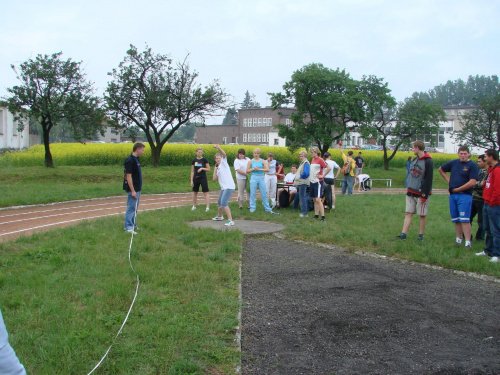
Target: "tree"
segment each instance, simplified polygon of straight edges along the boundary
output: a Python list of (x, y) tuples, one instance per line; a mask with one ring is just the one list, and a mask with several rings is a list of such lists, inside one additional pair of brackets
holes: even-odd
[(470, 105), (478, 105), (482, 99), (494, 96), (500, 89), (499, 77), (495, 75), (489, 76), (480, 75), (472, 76), (468, 77), (467, 82), (461, 79), (453, 81), (450, 80), (443, 84), (436, 86), (427, 92), (414, 93), (413, 95), (430, 102), (431, 101), (443, 105), (457, 105), (461, 106)]
[(245, 94), (245, 97), (243, 101), (240, 105), (240, 109), (246, 109), (257, 108), (261, 108), (260, 103), (259, 104), (256, 100), (256, 96), (254, 94), (250, 95), (248, 89)]
[(103, 132), (105, 125), (104, 113), (100, 106), (100, 99), (94, 95), (93, 83), (87, 81), (81, 69), (81, 62), (74, 62), (70, 59), (66, 60), (61, 60), (62, 52), (50, 55), (39, 55), (35, 58), (22, 63), (17, 67), (11, 66), (22, 84), (6, 89), (11, 95), (6, 98), (10, 112), (14, 113), (22, 129), (30, 118), (39, 122), (42, 128), (43, 141), (45, 148), (45, 166), (53, 168), (53, 161), (50, 149), (50, 132), (54, 126), (65, 120), (72, 131), (74, 138), (80, 140), (86, 138), (91, 138), (99, 131)]
[(500, 91), (497, 94), (489, 98), (483, 98), (479, 103), (478, 107), (470, 112), (463, 115), (461, 119), (462, 129), (453, 133), (459, 142), (476, 147), (485, 148), (492, 148), (496, 150), (500, 148)]
[(201, 123), (189, 122), (180, 127), (178, 130), (170, 139), (171, 142), (186, 142), (193, 141), (195, 134), (196, 130), (196, 126), (201, 126), (205, 125)]
[(237, 125), (238, 123), (238, 112), (235, 107), (231, 107), (229, 108), (228, 108), (225, 116), (223, 120), (222, 125)]
[(154, 54), (147, 46), (144, 52), (138, 52), (136, 47), (131, 45), (119, 67), (108, 74), (114, 78), (108, 85), (105, 95), (108, 114), (122, 127), (136, 126), (143, 130), (151, 149), (153, 166), (158, 166), (162, 149), (164, 145), (181, 126), (196, 118), (203, 120), (205, 116), (223, 108), (228, 96), (220, 87), (218, 82), (214, 81), (207, 86), (203, 88), (195, 82), (198, 75), (196, 71), (191, 72), (186, 59), (173, 65), (171, 60), (166, 55)]
[(388, 96), (390, 91), (382, 81), (374, 76), (364, 77), (362, 81), (353, 80), (345, 70), (334, 70), (327, 68), (320, 64), (312, 63), (293, 73), (292, 79), (283, 86), (284, 93), (270, 93), (273, 109), (278, 109), (282, 106), (292, 104), (297, 108), (297, 112), (291, 115), (291, 124), (277, 124), (279, 137), (286, 137), (289, 149), (293, 151), (302, 146), (307, 146), (314, 142), (318, 145), (322, 153), (326, 152), (333, 142), (342, 139), (344, 135), (355, 128), (355, 123), (362, 121), (376, 112), (377, 103), (386, 100), (381, 98)]
[[(375, 138), (383, 147), (383, 153), (384, 169), (388, 170), (390, 161), (394, 158), (401, 145), (409, 147), (413, 140), (430, 138), (433, 139), (438, 132), (440, 122), (446, 120), (445, 114), (441, 105), (427, 101), (416, 96), (413, 96), (396, 105), (395, 101), (387, 101), (380, 104), (382, 104), (372, 118), (362, 122), (358, 129), (364, 138)], [(392, 151), (388, 146), (392, 146)]]

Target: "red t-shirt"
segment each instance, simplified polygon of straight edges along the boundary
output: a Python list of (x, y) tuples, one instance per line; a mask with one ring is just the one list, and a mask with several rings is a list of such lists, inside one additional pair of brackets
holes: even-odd
[(487, 176), (486, 181), (483, 192), (483, 198), (485, 203), (491, 206), (500, 206), (500, 166), (493, 168), (489, 167), (487, 172)]

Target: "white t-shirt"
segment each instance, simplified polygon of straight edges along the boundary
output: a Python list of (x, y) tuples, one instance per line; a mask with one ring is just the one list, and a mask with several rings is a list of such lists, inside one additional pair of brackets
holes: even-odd
[(359, 174), (358, 177), (358, 181), (361, 182), (362, 182), (370, 178), (370, 176), (366, 174)]
[(234, 168), (236, 172), (236, 178), (239, 179), (247, 179), (247, 175), (243, 175), (237, 172), (238, 169), (242, 169), (246, 171), (249, 159), (250, 158), (246, 157), (243, 159), (238, 159), (238, 158), (234, 160)]
[(235, 189), (235, 184), (231, 173), (230, 168), (227, 162), (227, 158), (222, 158), (219, 166), (217, 170), (217, 175), (220, 186), (222, 190), (229, 189)]
[[(325, 178), (329, 178), (334, 179), (334, 170), (335, 168), (339, 169), (340, 168), (339, 166), (335, 161), (331, 160), (325, 160), (325, 161), (331, 168), (330, 172), (325, 176)], [(326, 171), (326, 168), (323, 170)]]
[(290, 172), (290, 173), (287, 174), (284, 178), (284, 183), (286, 184), (293, 185), (293, 182), (295, 178), (295, 174), (294, 174)]

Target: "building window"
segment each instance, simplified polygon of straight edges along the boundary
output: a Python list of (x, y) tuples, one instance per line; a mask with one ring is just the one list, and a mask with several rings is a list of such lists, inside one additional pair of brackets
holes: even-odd
[(227, 144), (227, 137), (223, 137), (222, 145), (223, 143), (224, 145)]
[(258, 127), (262, 127), (262, 118), (259, 118), (258, 121)]
[(239, 142), (239, 137), (236, 137), (235, 139), (235, 143), (238, 144)]
[(279, 138), (275, 138), (274, 141), (274, 145), (277, 146), (279, 145)]
[(245, 132), (243, 135), (243, 141), (244, 143), (247, 142), (247, 135)]
[(261, 142), (261, 134), (257, 134), (257, 142)]
[(255, 117), (253, 120), (253, 127), (256, 127), (257, 125), (257, 120)]
[(267, 127), (267, 118), (263, 118), (262, 120), (263, 124), (263, 127)]
[(268, 118), (268, 126), (272, 126), (272, 118)]
[(287, 127), (291, 127), (292, 123), (291, 119), (286, 119), (285, 123)]
[(257, 142), (256, 138), (256, 134), (254, 134), (256, 133), (252, 134), (252, 140), (253, 142)]
[(247, 119), (243, 119), (243, 127), (247, 127)]
[(262, 134), (262, 142), (267, 142), (267, 134)]

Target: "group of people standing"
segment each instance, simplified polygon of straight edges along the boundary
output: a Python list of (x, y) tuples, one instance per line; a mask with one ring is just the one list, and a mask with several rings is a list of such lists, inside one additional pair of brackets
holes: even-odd
[[(455, 226), (455, 245), (460, 246), (464, 245), (466, 249), (472, 248), (472, 221), (477, 215), (478, 221), (478, 229), (475, 236), (476, 241), (486, 240), (484, 251), (476, 253), (477, 256), (488, 256), (491, 262), (495, 263), (499, 261), (500, 253), (500, 173), (497, 169), (498, 163), (498, 151), (491, 149), (486, 150), (485, 154), (479, 156), (477, 164), (470, 159), (470, 152), (467, 146), (459, 146), (458, 151), (458, 158), (443, 164), (438, 170), (441, 176), (447, 181), (449, 188), (449, 209), (452, 222)], [(429, 201), (432, 191), (433, 172), (434, 168), (432, 157), (425, 150), (425, 145), (423, 141), (414, 141), (413, 146), (414, 159), (409, 161), (407, 177), (405, 183), (407, 189), (406, 200), (405, 218), (402, 232), (393, 240), (406, 240), (408, 231), (414, 214), (418, 214), (420, 219), (419, 233), (416, 240), (423, 240)]]

